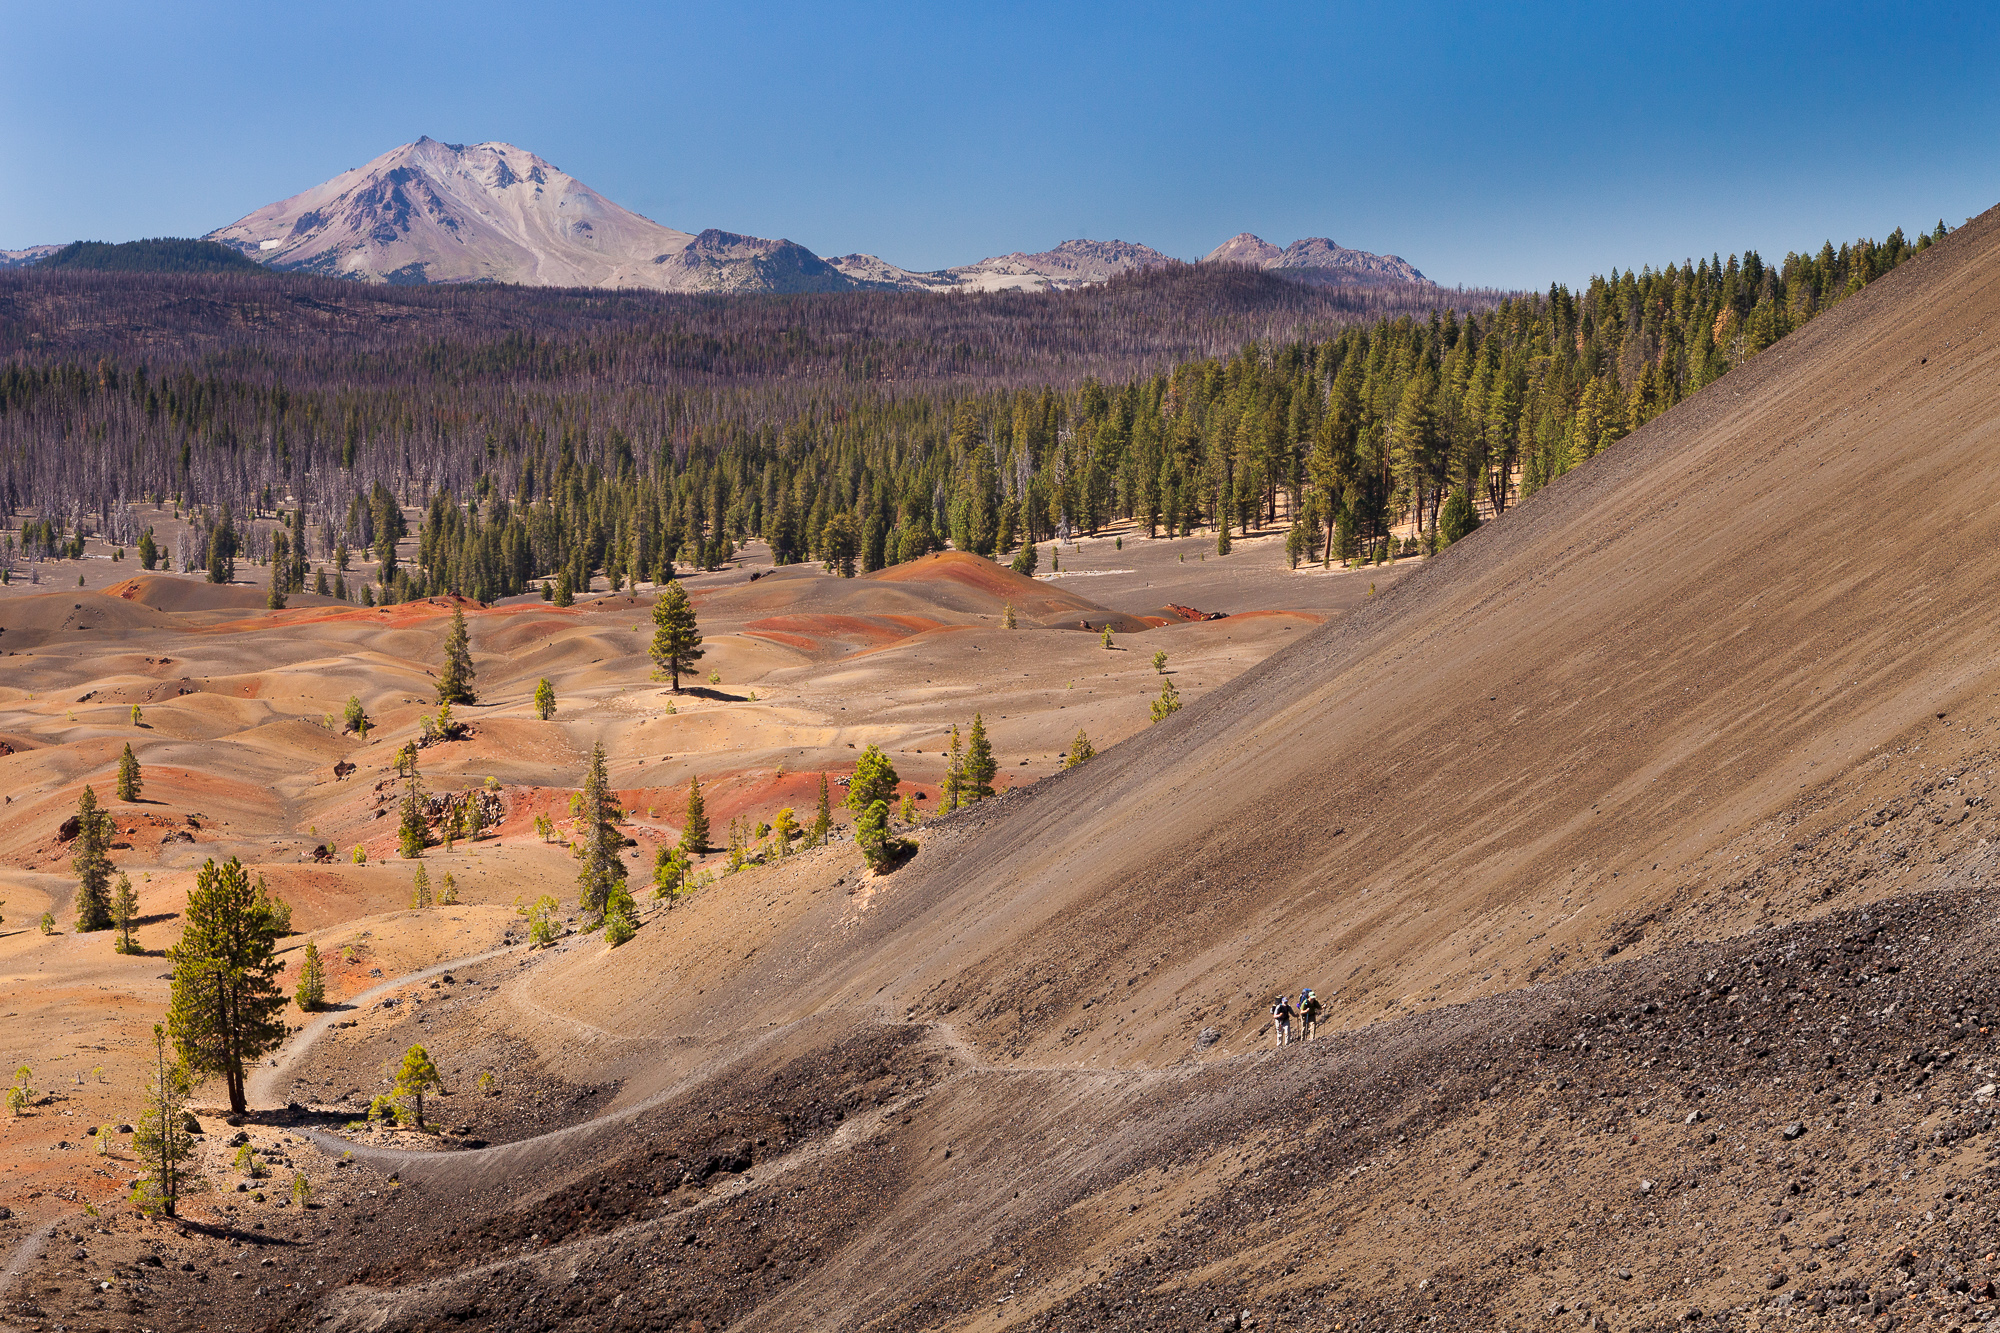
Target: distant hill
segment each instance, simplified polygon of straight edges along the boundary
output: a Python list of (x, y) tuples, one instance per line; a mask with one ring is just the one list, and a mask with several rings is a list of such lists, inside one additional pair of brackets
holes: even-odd
[(78, 241), (56, 250), (35, 264), (44, 268), (122, 272), (175, 273), (213, 273), (237, 270), (255, 271), (260, 267), (233, 249), (210, 241), (184, 238), (155, 238), (122, 243)]
[(37, 263), (56, 252), (60, 246), (45, 244), (33, 246), (18, 250), (0, 250), (0, 270), (29, 266)]

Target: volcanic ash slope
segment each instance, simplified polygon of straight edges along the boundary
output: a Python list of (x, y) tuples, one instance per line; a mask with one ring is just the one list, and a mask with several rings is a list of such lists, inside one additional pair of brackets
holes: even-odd
[[(2000, 316), (2000, 219), (1989, 213), (1347, 617), (1081, 768), (939, 827), (895, 875), (865, 878), (841, 848), (734, 879), (617, 952), (574, 950), (544, 965), (537, 1003), (604, 1037), (575, 1057), (622, 1081), (621, 1117), (563, 1139), (404, 1165), (402, 1193), (345, 1243), (364, 1279), (318, 1301), (330, 1327), (502, 1326), (531, 1312), (539, 1327), (921, 1328), (1190, 1328), (1249, 1310), (1262, 1328), (1740, 1327), (1769, 1315), (1897, 1316), (1943, 1329), (1990, 1312), (1995, 1248), (1995, 925), (1991, 755), (2000, 646), (1986, 553), (2000, 540), (1992, 330)], [(1269, 1051), (1267, 1005), (1309, 983), (1331, 1004), (1319, 1041)], [(400, 1253), (400, 1227), (450, 1216), (457, 1252)]]

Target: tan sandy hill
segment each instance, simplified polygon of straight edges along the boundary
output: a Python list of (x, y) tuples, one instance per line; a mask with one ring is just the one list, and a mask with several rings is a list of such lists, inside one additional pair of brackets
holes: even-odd
[[(579, 1128), (479, 1153), (361, 1156), (403, 1187), (337, 1250), (345, 1277), (283, 1306), (287, 1318), (343, 1330), (541, 1322), (749, 1328), (1104, 1328), (1212, 1326), (1247, 1309), (1262, 1327), (1723, 1327), (1901, 1311), (1920, 1326), (1963, 1326), (1992, 1307), (1994, 1091), (1991, 781), (1995, 630), (1979, 550), (1989, 537), (1991, 321), (2000, 309), (2000, 218), (1990, 214), (1352, 613), (1081, 768), (930, 831), (908, 866), (872, 878), (840, 847), (748, 873), (652, 921), (623, 949), (576, 945), (506, 983), (504, 1007), (439, 1009), (454, 1039), (528, 1041), (574, 1084), (615, 1083), (617, 1095)], [(1261, 1051), (1270, 996), (1305, 982), (1330, 1000), (1330, 1035), (1300, 1050)], [(412, 1252), (381, 1238), (448, 1216), (463, 1252)], [(550, 1305), (566, 1274), (589, 1269), (591, 1285)]]

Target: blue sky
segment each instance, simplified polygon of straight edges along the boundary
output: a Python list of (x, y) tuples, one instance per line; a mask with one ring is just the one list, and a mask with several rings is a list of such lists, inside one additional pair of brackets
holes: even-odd
[(619, 202), (671, 226), (789, 237), (824, 255), (866, 250), (912, 268), (937, 267), (1082, 236), (1140, 241), (1189, 259), (1244, 229), (1281, 244), (1309, 234), (1404, 257), (1441, 282), (1537, 287), (1619, 267), (1755, 246), (1769, 254), (1946, 219), (1952, 226), (2000, 198), (2000, 24), (1991, 5), (1260, 4), (1122, 5), (390, 4), (186, 5), (0, 0), (0, 246), (205, 232), (425, 133), (446, 141), (506, 140), (538, 153)]

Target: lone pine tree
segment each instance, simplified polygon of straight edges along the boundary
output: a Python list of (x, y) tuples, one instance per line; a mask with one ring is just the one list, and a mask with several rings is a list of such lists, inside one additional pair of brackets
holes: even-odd
[(414, 748), (398, 758), (404, 760), (407, 787), (401, 810), (398, 838), (400, 856), (406, 859), (415, 859), (422, 856), (428, 837), (428, 825)]
[(958, 728), (955, 723), (950, 730), (946, 772), (941, 787), (939, 810), (941, 814), (948, 814), (958, 809), (963, 802), (965, 784), (964, 757)]
[(476, 703), (476, 695), (473, 689), (474, 671), (469, 646), (469, 635), (462, 608), (455, 606), (445, 642), (444, 660), (437, 687), (437, 702), (443, 705)]
[(294, 995), (295, 1002), (303, 1012), (317, 1012), (325, 1003), (325, 985), (323, 965), (315, 942), (307, 939), (299, 979)]
[(131, 747), (127, 742), (120, 757), (116, 787), (117, 799), (127, 802), (138, 802), (142, 788), (142, 779), (140, 767)]
[(100, 809), (93, 789), (87, 784), (80, 797), (76, 816), (78, 827), (72, 864), (78, 879), (76, 928), (80, 932), (98, 931), (111, 927), (110, 879), (112, 867), (107, 857), (113, 826), (110, 814)]
[(183, 936), (169, 954), (173, 964), (168, 1030), (189, 1070), (197, 1076), (219, 1075), (225, 1080), (231, 1109), (239, 1115), (246, 1110), (244, 1068), (278, 1045), (286, 1035), (281, 1016), (285, 1000), (274, 979), (283, 966), (273, 953), (278, 931), (266, 901), (261, 901), (239, 861), (233, 858), (220, 867), (211, 859), (200, 870), (185, 907)]
[(1063, 761), (1064, 769), (1075, 768), (1095, 757), (1096, 752), (1085, 731), (1079, 729)]
[(992, 783), (997, 774), (998, 767), (985, 731), (981, 714), (976, 712), (969, 733), (963, 770), (964, 780), (963, 793), (967, 801), (974, 802), (992, 797), (995, 793)]
[(579, 906), (584, 912), (603, 917), (615, 889), (624, 884), (625, 870), (621, 855), (623, 837), (616, 825), (622, 813), (615, 794), (610, 788), (607, 757), (601, 741), (594, 745), (582, 793), (580, 831), (582, 864), (578, 877)]
[(817, 802), (814, 820), (809, 835), (809, 842), (824, 846), (829, 839), (832, 825), (829, 784), (827, 776), (822, 772), (819, 779)]
[(557, 707), (556, 694), (550, 681), (546, 678), (541, 678), (538, 682), (534, 696), (534, 709), (539, 720), (548, 721), (553, 717)]
[(206, 1184), (191, 1165), (198, 1155), (193, 1133), (187, 1129), (187, 1103), (192, 1091), (192, 1078), (183, 1063), (168, 1056), (168, 1033), (158, 1023), (154, 1027), (155, 1056), (146, 1101), (134, 1129), (133, 1150), (146, 1172), (134, 1186), (133, 1201), (144, 1212), (159, 1212), (173, 1218), (181, 1196), (199, 1191)]
[(425, 1094), (434, 1090), (440, 1093), (445, 1091), (441, 1075), (423, 1045), (413, 1045), (406, 1051), (391, 1094), (400, 1102), (408, 1102), (412, 1107), (414, 1125), (420, 1129), (424, 1127), (423, 1099)]
[(698, 855), (706, 851), (709, 845), (710, 827), (697, 775), (691, 775), (682, 831), (679, 841), (680, 848), (690, 856)]
[(114, 946), (115, 951), (121, 954), (134, 954), (141, 951), (130, 933), (137, 916), (137, 906), (136, 895), (128, 875), (121, 872), (111, 895), (110, 910), (111, 923), (118, 932), (118, 938)]
[(693, 607), (684, 588), (678, 580), (671, 580), (655, 602), (652, 613), (656, 629), (649, 652), (657, 666), (656, 678), (663, 676), (671, 680), (673, 693), (680, 693), (680, 676), (694, 674), (696, 664), (704, 655)]

